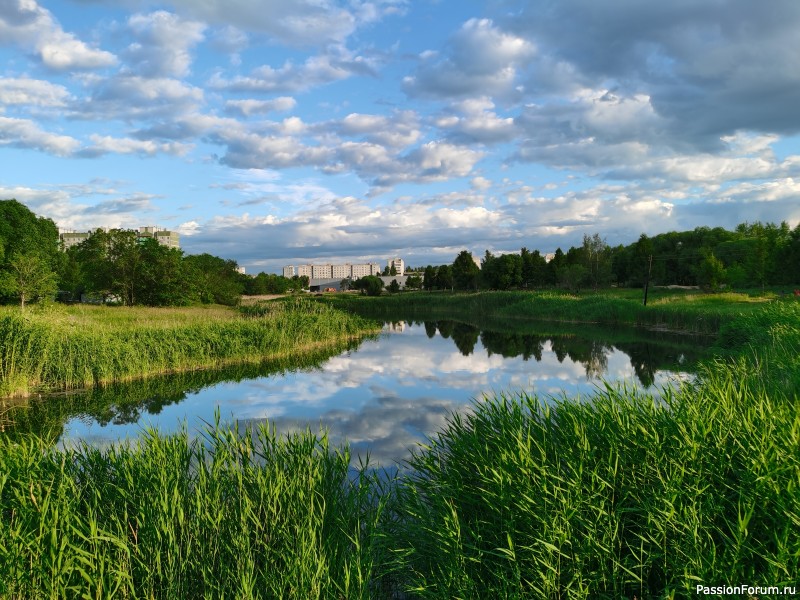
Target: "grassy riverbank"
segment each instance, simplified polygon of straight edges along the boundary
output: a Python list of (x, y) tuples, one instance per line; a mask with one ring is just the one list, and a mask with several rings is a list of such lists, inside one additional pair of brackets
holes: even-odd
[(386, 598), (401, 590), (410, 598), (679, 598), (695, 596), (696, 585), (797, 586), (800, 569), (800, 302), (781, 301), (730, 310), (730, 316), (720, 320), (718, 343), (732, 352), (707, 364), (695, 384), (657, 398), (629, 390), (611, 390), (583, 399), (532, 398), (511, 393), (476, 402), (472, 415), (457, 417), (409, 462), (413, 469), (386, 483), (367, 471), (347, 475), (347, 452), (328, 449), (324, 436), (303, 435), (278, 439), (267, 430), (245, 439), (217, 429), (198, 440), (150, 435), (131, 448), (54, 450), (34, 439), (15, 443), (0, 437), (0, 511), (7, 526), (0, 529), (0, 598), (71, 596), (118, 597)]
[(290, 300), (234, 309), (221, 307), (207, 308), (134, 308), (79, 305), (68, 307), (57, 305), (41, 310), (21, 312), (14, 307), (0, 310), (0, 396), (24, 396), (36, 391), (66, 390), (169, 373), (220, 367), (241, 362), (256, 362), (322, 347), (376, 330), (375, 324), (332, 308), (305, 300)]
[(712, 295), (669, 291), (660, 291), (652, 294), (647, 306), (643, 306), (639, 291), (632, 295), (628, 289), (575, 295), (560, 291), (526, 292), (521, 291), (461, 293), (435, 292), (417, 292), (378, 297), (361, 296), (353, 294), (329, 295), (322, 298), (323, 302), (377, 318), (460, 318), (507, 324), (522, 320), (536, 320), (655, 328), (692, 333), (716, 335), (724, 324), (736, 316), (758, 312), (768, 300), (734, 293)]

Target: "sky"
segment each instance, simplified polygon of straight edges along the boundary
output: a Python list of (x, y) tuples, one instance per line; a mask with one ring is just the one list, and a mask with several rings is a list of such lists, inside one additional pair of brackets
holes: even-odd
[(410, 266), (450, 263), (464, 248), (476, 254), (565, 249), (598, 232), (610, 245), (633, 243), (640, 235), (718, 226), (730, 229), (745, 221), (800, 223), (800, 3), (795, 0), (674, 0), (665, 3), (636, 0), (293, 0), (0, 0), (0, 199), (15, 198), (65, 230), (153, 225), (180, 231), (182, 249), (191, 254), (206, 252), (236, 261), (250, 273), (279, 271), (286, 264), (384, 261), (398, 255)]

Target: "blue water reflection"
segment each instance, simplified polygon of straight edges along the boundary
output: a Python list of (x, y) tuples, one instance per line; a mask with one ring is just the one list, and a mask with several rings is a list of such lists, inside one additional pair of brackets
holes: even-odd
[[(187, 426), (192, 433), (205, 422), (212, 423), (218, 410), (223, 421), (246, 425), (270, 420), (280, 432), (326, 428), (335, 445), (348, 440), (356, 455), (369, 453), (373, 463), (389, 465), (407, 456), (407, 451), (444, 426), (449, 413), (468, 410), (471, 400), (493, 392), (519, 390), (542, 395), (590, 395), (602, 380), (658, 389), (690, 376), (684, 372), (643, 365), (641, 356), (633, 358), (613, 345), (592, 339), (500, 334), (446, 321), (435, 323), (402, 323), (386, 325), (381, 336), (325, 361), (320, 367), (238, 381), (220, 383), (186, 393), (184, 400), (159, 406), (157, 414), (145, 413), (135, 422), (101, 422), (84, 416), (70, 419), (64, 425), (62, 444), (80, 440), (97, 445), (140, 435), (143, 427), (152, 426), (166, 433)], [(679, 365), (683, 358), (677, 355), (672, 362)]]

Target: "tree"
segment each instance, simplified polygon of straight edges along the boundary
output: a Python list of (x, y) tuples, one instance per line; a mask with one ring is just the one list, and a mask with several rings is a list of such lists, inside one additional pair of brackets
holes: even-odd
[(462, 250), (456, 258), (452, 266), (452, 278), (456, 287), (461, 290), (477, 290), (480, 274), (480, 269), (473, 259), (471, 254), (466, 250)]
[(436, 270), (433, 266), (429, 265), (424, 268), (423, 284), (423, 288), (428, 291), (433, 290), (436, 286)]
[(611, 259), (610, 250), (604, 239), (600, 238), (599, 234), (595, 233), (592, 237), (584, 233), (583, 240), (582, 252), (589, 282), (596, 291), (601, 285), (605, 285), (610, 282), (612, 273), (611, 268)]
[(57, 290), (56, 275), (50, 268), (46, 260), (36, 253), (15, 254), (9, 262), (8, 269), (0, 275), (0, 290), (6, 295), (15, 296), (19, 299), (21, 310), (25, 308), (26, 302), (41, 298), (54, 296)]
[(368, 275), (354, 281), (352, 285), (353, 289), (361, 290), (362, 294), (365, 294), (369, 296), (379, 296), (383, 288), (384, 284), (380, 277), (372, 275)]
[(418, 274), (408, 275), (406, 280), (405, 287), (408, 289), (420, 289), (423, 285), (423, 280)]
[(390, 283), (387, 288), (387, 291), (392, 294), (398, 293), (400, 290), (400, 286), (397, 280), (393, 279)]
[(440, 289), (447, 289), (452, 290), (454, 283), (453, 270), (450, 265), (440, 265), (436, 272), (436, 287)]
[(201, 302), (206, 303), (214, 303), (226, 305), (234, 305), (239, 304), (244, 287), (237, 271), (237, 263), (232, 260), (227, 260), (205, 253), (200, 255), (190, 255), (185, 257), (184, 262), (191, 271), (191, 276), (196, 286), (196, 292)]
[(697, 271), (697, 280), (699, 285), (705, 289), (712, 291), (718, 291), (722, 285), (726, 282), (726, 271), (722, 262), (715, 256), (713, 252), (709, 251), (698, 266)]

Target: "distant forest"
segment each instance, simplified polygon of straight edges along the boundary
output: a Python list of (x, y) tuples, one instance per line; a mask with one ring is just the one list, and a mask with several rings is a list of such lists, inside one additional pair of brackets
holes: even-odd
[[(640, 287), (644, 284), (694, 286), (713, 291), (727, 287), (738, 288), (793, 286), (800, 283), (800, 225), (744, 223), (732, 230), (703, 227), (684, 232), (670, 232), (651, 237), (642, 234), (633, 244), (611, 247), (597, 234), (584, 236), (582, 245), (563, 251), (559, 248), (550, 262), (537, 250), (495, 255), (487, 251), (478, 265), (468, 251), (462, 251), (451, 264), (425, 267), (405, 280), (408, 288), (467, 290), (564, 288), (574, 291), (612, 286)], [(65, 252), (59, 248), (58, 229), (52, 220), (37, 216), (17, 200), (1, 200), (0, 205), (0, 302), (24, 304), (42, 299), (111, 301), (128, 305), (172, 306), (204, 303), (237, 304), (243, 294), (272, 294), (307, 288), (309, 279), (261, 273), (255, 276), (239, 274), (236, 262), (208, 254), (186, 255), (182, 250), (169, 248), (150, 238), (141, 239), (134, 230), (95, 231), (87, 240)]]
[(650, 237), (643, 234), (632, 244), (611, 247), (597, 234), (584, 236), (582, 245), (563, 251), (559, 248), (549, 263), (539, 251), (522, 248), (520, 253), (494, 255), (487, 250), (478, 265), (468, 251), (462, 251), (451, 265), (427, 266), (424, 270), (422, 285), (423, 289), (456, 289), (461, 290), (494, 289), (502, 290), (559, 287), (575, 291), (583, 289), (597, 289), (614, 285), (621, 287), (642, 287), (647, 281), (651, 285), (698, 286), (709, 291), (716, 291), (725, 287), (742, 288), (789, 286), (800, 283), (800, 224), (792, 230), (786, 222), (779, 224), (743, 223), (731, 231), (720, 228), (699, 227), (691, 231), (665, 233)]

